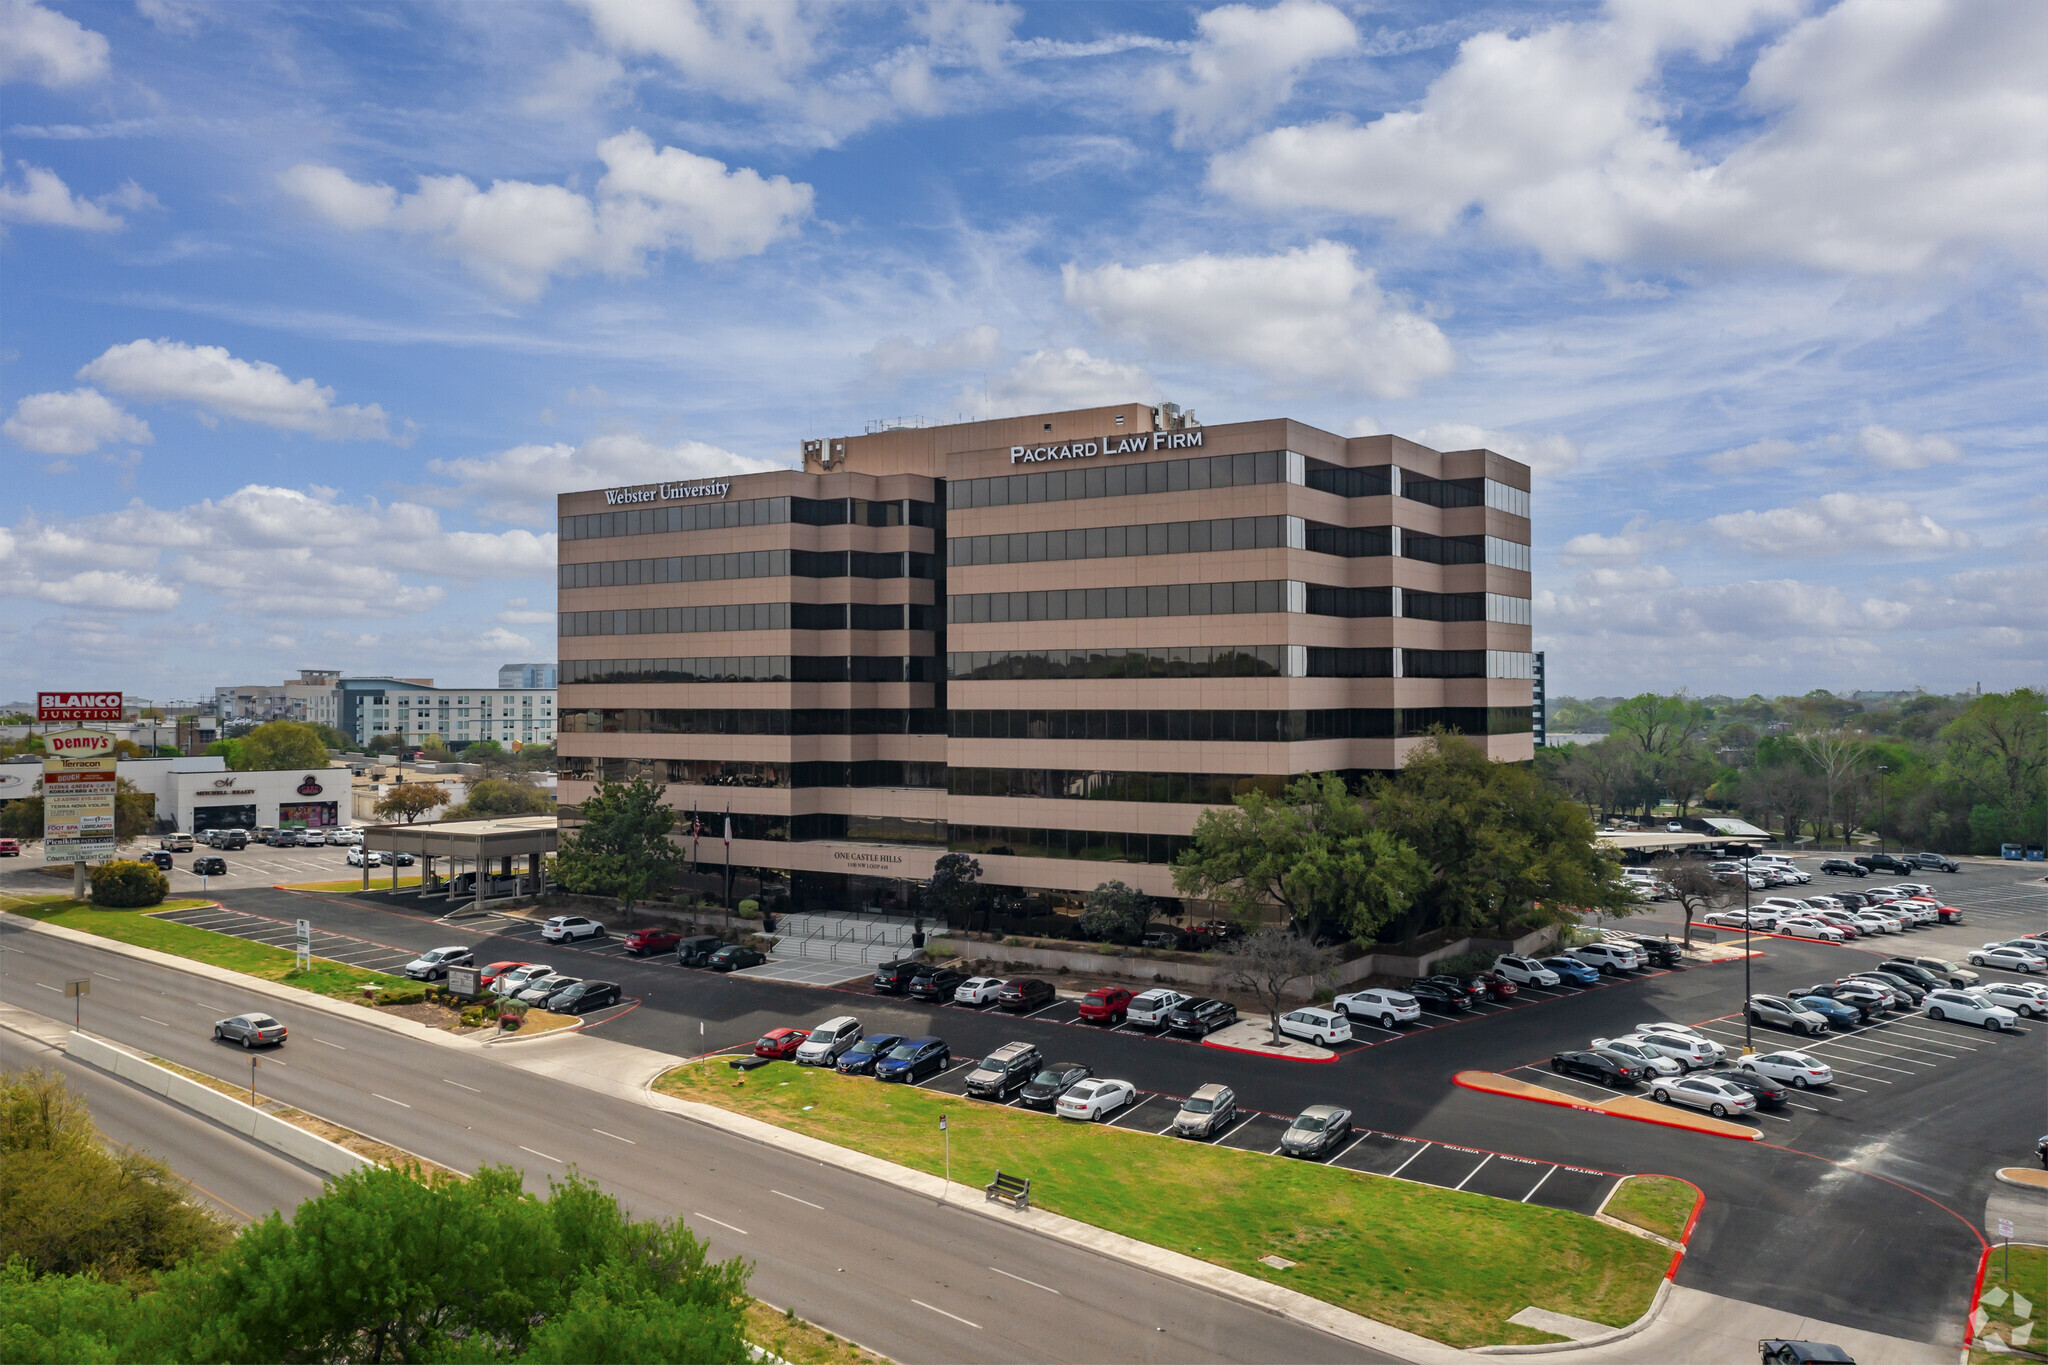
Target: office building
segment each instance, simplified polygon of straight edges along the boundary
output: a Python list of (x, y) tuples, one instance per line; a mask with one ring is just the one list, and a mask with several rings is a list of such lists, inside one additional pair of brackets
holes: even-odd
[(1545, 652), (1533, 652), (1531, 728), (1533, 747), (1547, 747), (1547, 711), (1545, 669)]
[(323, 724), (339, 728), (338, 670), (301, 669), (297, 680), (274, 685), (262, 684), (216, 687), (214, 691), (215, 715), (220, 722), (243, 720), (262, 722), (284, 720)]
[(656, 777), (676, 808), (705, 812), (715, 837), (731, 809), (736, 865), (786, 873), (800, 907), (887, 902), (950, 848), (976, 855), (988, 886), (1072, 901), (1110, 877), (1171, 897), (1170, 867), (1203, 809), (1312, 771), (1388, 772), (1436, 725), (1461, 730), (1503, 761), (1532, 757), (1529, 468), (1487, 450), (1439, 452), (1390, 435), (1347, 439), (1286, 419), (1201, 427), (1174, 410), (1128, 405), (805, 442), (801, 469), (565, 494), (559, 501), (560, 800), (573, 806), (599, 778)]
[(557, 665), (553, 663), (504, 664), (498, 672), (498, 688), (503, 689), (551, 689), (557, 686)]

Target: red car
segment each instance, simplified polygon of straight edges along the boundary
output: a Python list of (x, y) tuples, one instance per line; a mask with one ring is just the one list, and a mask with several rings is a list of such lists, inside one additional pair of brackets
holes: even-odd
[(1475, 979), (1483, 988), (1488, 996), (1497, 1000), (1502, 1000), (1518, 995), (1517, 985), (1496, 972), (1479, 973)]
[(769, 1059), (789, 1059), (794, 1057), (798, 1049), (808, 1039), (808, 1031), (784, 1027), (771, 1030), (757, 1041), (753, 1048), (754, 1056)]
[(0, 856), (20, 856), (21, 852), (19, 844), (14, 838), (0, 838)]
[(498, 978), (506, 972), (533, 964), (523, 961), (502, 961), (489, 964), (482, 969), (479, 980), (480, 989), (489, 989)]
[(627, 935), (621, 945), (628, 954), (638, 956), (651, 952), (663, 952), (672, 951), (684, 936), (679, 931), (664, 929), (643, 929)]
[(1107, 987), (1090, 991), (1080, 1002), (1078, 1008), (1082, 1020), (1119, 1025), (1124, 1023), (1133, 994), (1127, 988)]

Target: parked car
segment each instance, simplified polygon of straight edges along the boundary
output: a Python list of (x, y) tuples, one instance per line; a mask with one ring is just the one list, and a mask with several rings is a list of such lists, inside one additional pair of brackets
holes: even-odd
[(950, 1052), (944, 1040), (931, 1036), (905, 1039), (875, 1066), (876, 1078), (881, 1081), (896, 1081), (913, 1084), (927, 1075), (934, 1075), (945, 1070), (950, 1061)]
[(2009, 1030), (2017, 1026), (2018, 1013), (1975, 991), (1944, 988), (1929, 992), (1925, 1004), (1926, 1017), (1934, 1020), (1953, 1019), (1965, 1023), (1975, 1024), (1993, 1031)]
[(861, 1039), (863, 1031), (858, 1019), (848, 1014), (831, 1018), (811, 1029), (803, 1045), (798, 1048), (794, 1058), (799, 1065), (833, 1067), (841, 1055)]
[(1683, 1062), (1672, 1056), (1667, 1055), (1661, 1047), (1632, 1037), (1614, 1039), (1593, 1038), (1590, 1050), (1624, 1058), (1641, 1068), (1646, 1079), (1679, 1076), (1687, 1069)]
[(1839, 943), (1846, 940), (1843, 930), (1814, 916), (1806, 915), (1793, 915), (1781, 920), (1777, 929), (1778, 933), (1831, 943)]
[(1182, 1104), (1173, 1121), (1172, 1131), (1176, 1136), (1208, 1139), (1227, 1129), (1236, 1116), (1235, 1093), (1227, 1086), (1211, 1083), (1199, 1087)]
[(1781, 1339), (1761, 1339), (1758, 1343), (1761, 1365), (1855, 1365), (1853, 1358), (1842, 1348), (1830, 1343)]
[(1310, 1007), (1295, 1010), (1281, 1016), (1278, 1022), (1280, 1032), (1285, 1036), (1299, 1039), (1324, 1047), (1351, 1041), (1352, 1035), (1348, 1016), (1332, 1010)]
[(712, 956), (725, 945), (722, 939), (710, 934), (683, 938), (675, 945), (674, 954), (679, 965), (693, 967), (707, 966)]
[(1011, 1012), (1035, 1011), (1053, 1003), (1056, 998), (1056, 990), (1050, 981), (1040, 978), (1021, 978), (1008, 981), (997, 992), (997, 1004), (1000, 1009)]
[(1691, 1026), (1664, 1021), (1656, 1021), (1637, 1025), (1633, 1031), (1636, 1035), (1675, 1037), (1699, 1044), (1710, 1065), (1726, 1059), (1727, 1049), (1724, 1044), (1707, 1036)]
[(1716, 1043), (1688, 1032), (1660, 1030), (1638, 1031), (1627, 1035), (1627, 1040), (1652, 1052), (1678, 1062), (1687, 1071), (1707, 1069), (1718, 1063), (1726, 1053)]
[(217, 1021), (212, 1032), (215, 1041), (238, 1042), (247, 1051), (259, 1046), (281, 1046), (288, 1038), (287, 1026), (266, 1013), (246, 1013)]
[(1351, 1132), (1352, 1113), (1348, 1109), (1333, 1105), (1313, 1105), (1301, 1112), (1283, 1133), (1280, 1146), (1283, 1155), (1311, 1159), (1320, 1159), (1342, 1145)]
[(1134, 994), (1127, 989), (1119, 987), (1101, 987), (1089, 992), (1079, 1003), (1079, 1017), (1084, 1020), (1116, 1026), (1124, 1022)]
[(1828, 1022), (1822, 1015), (1798, 1005), (1783, 996), (1767, 994), (1757, 994), (1750, 997), (1745, 1011), (1752, 1023), (1791, 1029), (1812, 1036), (1819, 1036), (1828, 1030)]
[(1019, 1103), (1027, 1107), (1051, 1110), (1068, 1089), (1093, 1075), (1092, 1069), (1081, 1063), (1063, 1062), (1042, 1066), (1018, 1092)]
[(1418, 1021), (1421, 1015), (1421, 1004), (1408, 993), (1381, 988), (1357, 991), (1336, 997), (1332, 1005), (1354, 1023), (1364, 1019), (1376, 1023), (1383, 1029), (1392, 1030), (1398, 1024)]
[(1486, 987), (1477, 978), (1446, 973), (1440, 973), (1421, 978), (1414, 984), (1419, 985), (1427, 984), (1440, 987), (1448, 991), (1464, 995), (1475, 1005), (1487, 997)]
[(1595, 1051), (1566, 1051), (1555, 1054), (1551, 1060), (1551, 1067), (1554, 1072), (1620, 1088), (1633, 1085), (1642, 1078), (1645, 1068), (1642, 1064), (1623, 1056)]
[(1853, 862), (1869, 871), (1882, 871), (1902, 873), (1908, 873), (1914, 870), (1913, 866), (1899, 858), (1887, 853), (1877, 853), (1853, 857)]
[(1755, 1072), (1738, 1069), (1719, 1073), (1719, 1079), (1748, 1091), (1756, 1101), (1759, 1108), (1770, 1109), (1781, 1107), (1787, 1102), (1788, 1094), (1786, 1087), (1777, 1081)]
[(1989, 967), (2029, 974), (2043, 970), (2043, 958), (2025, 949), (2013, 947), (2005, 944), (1987, 944), (1984, 948), (1970, 953), (1967, 959), (1972, 965)]
[(1875, 908), (1853, 911), (1851, 917), (1858, 925), (1873, 933), (1880, 934), (1889, 934), (1901, 932), (1904, 927), (1896, 917), (1887, 914)]
[(673, 951), (684, 937), (679, 931), (669, 929), (647, 928), (630, 932), (622, 941), (621, 946), (627, 954), (638, 957), (649, 953)]
[(912, 998), (928, 1002), (943, 1003), (952, 999), (955, 991), (967, 979), (965, 974), (954, 968), (928, 965), (913, 977), (907, 989), (907, 994)]
[[(1945, 986), (1964, 988), (1977, 984), (1979, 974), (1956, 968), (1942, 958), (1927, 959), (1895, 957), (1878, 964), (1880, 970), (1899, 975), (1929, 990)], [(1958, 972), (1966, 979), (1955, 979)]]
[(1831, 876), (1849, 876), (1860, 878), (1869, 876), (1869, 869), (1848, 860), (1839, 858), (1829, 858), (1822, 862), (1819, 869), (1823, 874)]
[(770, 1030), (757, 1040), (753, 1048), (753, 1055), (770, 1060), (794, 1059), (799, 1050), (808, 1037), (808, 1031), (789, 1027), (779, 1027)]
[(878, 965), (872, 979), (872, 988), (877, 993), (903, 995), (918, 973), (922, 971), (926, 964), (916, 960), (897, 960)]
[(1470, 996), (1461, 989), (1447, 988), (1440, 984), (1428, 981), (1418, 981), (1411, 985), (1407, 993), (1421, 1007), (1448, 1014), (1458, 1014), (1472, 1011), (1473, 1005)]
[(159, 849), (172, 852), (194, 852), (194, 843), (192, 835), (188, 833), (173, 833), (160, 837)]
[(1510, 999), (1518, 994), (1518, 988), (1514, 982), (1496, 973), (1487, 971), (1465, 978), (1468, 989), (1478, 998), (1486, 998), (1498, 1001)]
[(1800, 1008), (1820, 1015), (1834, 1028), (1854, 1028), (1864, 1021), (1864, 1012), (1854, 1005), (1823, 996), (1791, 995), (1790, 1000)]
[(1557, 974), (1561, 984), (1584, 987), (1598, 984), (1601, 978), (1599, 969), (1574, 957), (1556, 956), (1542, 959), (1542, 965)]
[(1744, 1089), (1716, 1076), (1689, 1076), (1679, 1081), (1659, 1081), (1651, 1087), (1650, 1098), (1661, 1103), (1677, 1103), (1704, 1110), (1718, 1118), (1753, 1112), (1757, 1106), (1755, 1098)]
[(759, 950), (747, 945), (726, 944), (714, 951), (704, 963), (709, 969), (716, 972), (729, 972), (761, 965), (767, 961), (766, 955)]
[(1642, 965), (1642, 959), (1631, 949), (1607, 941), (1585, 945), (1571, 950), (1571, 955), (1608, 974), (1634, 970)]
[(1916, 1009), (1925, 992), (1900, 977), (1881, 974), (1874, 971), (1866, 971), (1852, 974), (1844, 980), (1862, 983), (1882, 991), (1886, 997), (1886, 1008), (1891, 1009)]
[(1129, 1023), (1136, 1026), (1158, 1029), (1165, 1026), (1167, 1016), (1174, 1008), (1191, 998), (1183, 993), (1163, 988), (1145, 991), (1134, 997), (1127, 1008), (1126, 1016)]
[(325, 831), (321, 829), (308, 829), (300, 833), (300, 842), (303, 847), (324, 847), (328, 842)]
[(904, 1040), (900, 1034), (866, 1035), (838, 1056), (835, 1065), (839, 1074), (854, 1075), (872, 1074), (877, 1063)]
[(347, 866), (376, 868), (383, 865), (383, 854), (378, 851), (351, 847), (346, 854)]
[(1492, 968), (1495, 973), (1518, 984), (1542, 987), (1554, 987), (1560, 983), (1560, 975), (1537, 959), (1510, 954), (1505, 954), (1496, 958)]
[(1009, 1042), (994, 1050), (969, 1071), (965, 1081), (965, 1091), (971, 1097), (1004, 1100), (1027, 1084), (1043, 1065), (1042, 1055), (1034, 1045), (1026, 1042)]
[(1807, 1054), (1795, 1051), (1782, 1051), (1743, 1058), (1738, 1064), (1739, 1069), (1756, 1073), (1799, 1089), (1829, 1084), (1833, 1081), (1833, 1074), (1828, 1066)]
[(1847, 984), (1822, 982), (1809, 987), (1795, 989), (1786, 993), (1793, 998), (1824, 998), (1846, 1006), (1857, 1012), (1859, 1025), (1884, 1012), (1889, 1006), (1888, 996), (1868, 983), (1851, 982)]
[(511, 998), (533, 1006), (543, 1006), (547, 999), (579, 983), (581, 979), (555, 973), (549, 973), (529, 978)]
[(1647, 964), (1663, 968), (1677, 967), (1683, 963), (1683, 944), (1670, 938), (1642, 935), (1636, 935), (1628, 938), (1625, 944), (1634, 947)]
[(415, 855), (409, 852), (402, 851), (386, 855), (386, 864), (401, 867), (415, 866)]
[(954, 1003), (966, 1006), (982, 1006), (993, 1004), (1005, 982), (1003, 978), (987, 977), (972, 977), (962, 982), (954, 991)]
[(1080, 1080), (1059, 1097), (1054, 1111), (1061, 1117), (1081, 1121), (1099, 1121), (1107, 1119), (1136, 1100), (1135, 1087), (1128, 1081), (1098, 1078)]
[(145, 861), (165, 872), (172, 870), (173, 866), (173, 858), (171, 853), (161, 849), (155, 850), (146, 850), (137, 855), (139, 861)]
[(426, 951), (402, 967), (403, 975), (419, 980), (445, 979), (450, 967), (475, 965), (472, 949), (461, 946), (449, 946)]
[(0, 857), (21, 857), (21, 848), (19, 842), (13, 838), (0, 838)]
[(618, 983), (595, 980), (581, 980), (547, 997), (543, 1008), (556, 1013), (579, 1014), (587, 1010), (607, 1007), (622, 1002), (622, 989)]
[(1185, 1001), (1168, 1013), (1167, 1030), (1202, 1038), (1239, 1020), (1236, 1006), (1224, 1001), (1206, 998), (1197, 998)]
[(608, 935), (605, 926), (598, 922), (583, 916), (570, 915), (552, 917), (543, 925), (540, 936), (544, 942), (565, 942), (588, 938), (604, 938)]
[(1981, 995), (1998, 1005), (2011, 1010), (2021, 1018), (2048, 1017), (2048, 986), (2030, 982), (2012, 982), (2003, 981), (1972, 988), (1972, 994)]
[(514, 997), (531, 982), (554, 973), (554, 968), (547, 964), (525, 964), (512, 967), (497, 977), (491, 987), (493, 993), (509, 998)]
[(531, 965), (522, 961), (507, 960), (487, 964), (480, 973), (479, 984), (482, 989), (493, 990), (506, 973)]

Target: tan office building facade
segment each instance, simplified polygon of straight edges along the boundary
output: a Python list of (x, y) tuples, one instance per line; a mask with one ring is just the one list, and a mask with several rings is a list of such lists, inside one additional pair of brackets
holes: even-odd
[(989, 886), (1072, 898), (1111, 878), (1171, 897), (1170, 867), (1204, 808), (1309, 771), (1390, 771), (1433, 725), (1459, 729), (1505, 761), (1532, 757), (1528, 468), (1487, 450), (1438, 452), (1389, 435), (1346, 439), (1286, 419), (1200, 427), (1134, 404), (804, 443), (802, 470), (569, 493), (560, 498), (559, 799), (571, 806), (600, 778), (657, 777), (678, 809), (704, 817), (704, 860), (719, 864), (728, 808), (737, 867), (787, 873), (798, 907), (888, 903), (950, 849), (975, 854)]

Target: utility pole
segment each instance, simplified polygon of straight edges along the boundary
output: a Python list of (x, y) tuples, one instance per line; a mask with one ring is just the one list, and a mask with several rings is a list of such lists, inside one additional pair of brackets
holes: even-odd
[(1878, 765), (1878, 771), (1880, 778), (1880, 816), (1878, 824), (1880, 836), (1880, 854), (1886, 852), (1885, 820), (1886, 808), (1886, 776), (1889, 770), (1887, 765)]
[(1744, 993), (1743, 1004), (1744, 1026), (1744, 1056), (1754, 1055), (1753, 1036), (1753, 1012), (1750, 1007), (1752, 954), (1751, 949), (1750, 894), (1750, 873), (1745, 859), (1739, 869), (1742, 878), (1744, 909)]

